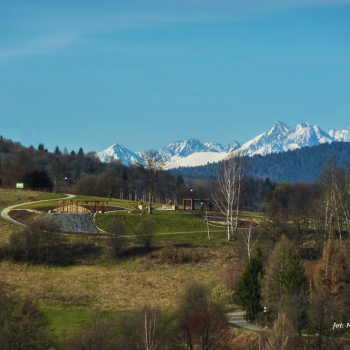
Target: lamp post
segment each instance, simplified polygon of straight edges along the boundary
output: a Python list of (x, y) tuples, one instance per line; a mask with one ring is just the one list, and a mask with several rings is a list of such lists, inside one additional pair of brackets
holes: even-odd
[(193, 193), (193, 189), (189, 190), (191, 191), (191, 210), (194, 210), (194, 206)]
[(65, 182), (65, 188), (66, 192), (65, 190), (66, 194), (67, 194), (67, 177), (64, 178)]

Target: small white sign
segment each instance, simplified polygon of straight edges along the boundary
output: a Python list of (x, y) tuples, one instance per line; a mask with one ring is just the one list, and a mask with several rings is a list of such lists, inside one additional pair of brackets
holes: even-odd
[(16, 189), (23, 189), (24, 188), (24, 184), (22, 183), (16, 183)]

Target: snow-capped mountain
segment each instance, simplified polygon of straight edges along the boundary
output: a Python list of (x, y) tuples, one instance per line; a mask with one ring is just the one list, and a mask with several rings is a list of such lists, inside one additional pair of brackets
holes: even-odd
[(230, 144), (224, 147), (220, 143), (212, 142), (201, 143), (198, 139), (190, 139), (188, 140), (175, 142), (170, 144), (162, 149), (160, 153), (163, 158), (168, 161), (173, 157), (184, 158), (195, 153), (206, 153), (210, 152), (215, 153), (229, 153), (239, 148), (240, 146), (238, 142), (236, 141), (231, 142)]
[(201, 152), (205, 150), (207, 148), (197, 139), (189, 139), (189, 140), (174, 142), (165, 147), (161, 150), (160, 151), (161, 156), (166, 160), (170, 159), (171, 157), (176, 155), (180, 157), (185, 157), (193, 153), (197, 152)]
[(160, 153), (164, 160), (166, 160), (168, 168), (173, 168), (183, 166), (190, 166), (203, 165), (209, 162), (217, 162), (222, 160), (227, 157), (230, 153), (239, 148), (239, 142), (234, 141), (224, 147), (220, 143), (212, 142), (201, 143), (198, 139), (189, 139), (189, 140), (174, 142), (163, 148)]
[[(214, 142), (209, 142), (203, 143), (197, 139), (189, 139), (189, 140), (174, 142), (165, 147), (159, 151), (160, 154), (167, 163), (168, 168), (172, 168), (182, 166), (190, 166), (207, 164), (209, 162), (218, 162), (225, 158), (232, 152), (240, 147), (238, 142), (234, 141), (225, 146)], [(117, 143), (116, 143), (105, 150), (96, 154), (102, 162), (107, 162), (114, 159), (120, 159), (124, 164), (129, 165), (137, 161), (142, 163), (142, 152), (132, 151)]]
[(330, 143), (336, 140), (316, 125), (313, 126), (308, 123), (298, 124), (292, 129), (282, 122), (277, 121), (270, 129), (254, 138), (243, 145), (239, 150), (243, 152), (244, 155), (252, 156), (257, 154), (264, 155), (271, 153), (277, 153), (295, 149), (307, 146), (313, 146), (324, 143)]
[(106, 162), (106, 163), (112, 160), (120, 160), (123, 164), (128, 165), (138, 161), (138, 162), (142, 162), (142, 158), (140, 154), (140, 152), (136, 152), (132, 151), (117, 143), (116, 143), (111, 146), (105, 150), (97, 153), (97, 155), (102, 162)]
[(328, 134), (336, 140), (338, 141), (345, 142), (350, 142), (350, 128), (344, 130), (338, 129), (333, 129), (329, 130)]
[[(277, 153), (304, 147), (340, 141), (350, 142), (350, 128), (345, 130), (331, 129), (328, 134), (316, 125), (311, 125), (307, 123), (298, 124), (291, 128), (279, 120), (269, 129), (251, 140), (240, 146), (238, 142), (234, 141), (225, 146), (219, 143), (213, 142), (207, 142), (203, 143), (197, 139), (191, 139), (183, 141), (174, 142), (163, 148), (159, 152), (162, 157), (167, 161), (168, 168), (173, 168), (183, 166), (191, 166), (204, 165), (210, 162), (218, 162), (224, 159), (234, 152), (239, 152), (245, 155), (251, 156), (256, 155), (265, 155), (271, 153)], [(120, 159), (124, 164), (129, 165), (137, 161), (142, 163), (142, 152), (132, 151), (117, 143), (97, 154), (101, 161), (106, 162), (112, 159)]]

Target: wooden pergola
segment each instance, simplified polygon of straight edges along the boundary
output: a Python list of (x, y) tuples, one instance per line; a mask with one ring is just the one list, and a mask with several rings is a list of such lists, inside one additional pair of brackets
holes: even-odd
[(108, 212), (108, 201), (100, 200), (56, 200), (56, 212), (71, 213), (80, 213), (78, 212), (87, 213), (87, 212), (96, 213), (100, 212), (103, 213)]

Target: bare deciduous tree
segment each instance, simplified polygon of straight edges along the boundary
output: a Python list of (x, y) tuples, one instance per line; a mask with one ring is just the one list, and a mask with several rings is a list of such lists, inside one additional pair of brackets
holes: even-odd
[(218, 175), (218, 182), (219, 188), (218, 193), (215, 193), (212, 197), (214, 203), (225, 217), (227, 228), (227, 236), (228, 240), (235, 240), (238, 227), (239, 201), (241, 192), (241, 182), (243, 175), (242, 159), (240, 155), (237, 155), (224, 160), (221, 171)]
[(293, 328), (291, 323), (288, 319), (285, 313), (282, 311), (279, 315), (272, 328), (268, 337), (268, 342), (265, 350), (290, 350), (294, 349), (292, 342), (293, 334)]
[(144, 161), (144, 165), (140, 163), (136, 164), (138, 171), (140, 179), (146, 184), (148, 188), (149, 198), (148, 213), (151, 214), (152, 212), (152, 198), (156, 192), (160, 187), (161, 184), (164, 177), (164, 173), (166, 169), (166, 163), (157, 150), (150, 150), (142, 153), (142, 157)]
[(241, 233), (243, 240), (247, 250), (248, 259), (250, 259), (252, 251), (253, 251), (254, 247), (258, 241), (260, 234), (254, 239), (252, 233), (252, 222), (250, 222), (250, 224), (248, 228), (244, 228)]

